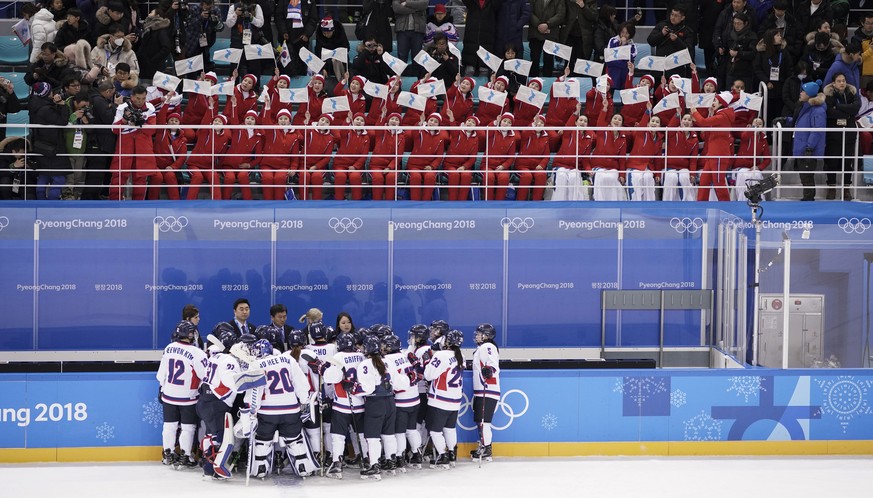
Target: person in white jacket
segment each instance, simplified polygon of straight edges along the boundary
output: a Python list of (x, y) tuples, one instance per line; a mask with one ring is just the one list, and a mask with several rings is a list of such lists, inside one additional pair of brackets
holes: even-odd
[(53, 42), (57, 32), (57, 26), (53, 14), (44, 8), (41, 9), (35, 5), (29, 3), (22, 6), (22, 15), (28, 22), (30, 26), (31, 38), (30, 44), (32, 48), (30, 58), (30, 63), (34, 63), (38, 60), (42, 45), (47, 42)]

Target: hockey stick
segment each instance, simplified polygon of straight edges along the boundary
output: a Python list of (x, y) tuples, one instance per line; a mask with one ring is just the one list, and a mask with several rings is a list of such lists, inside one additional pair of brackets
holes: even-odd
[[(246, 473), (246, 486), (250, 485), (249, 484), (255, 461), (255, 447), (256, 429), (257, 425), (251, 429), (251, 431), (248, 439), (249, 443)], [(261, 396), (261, 387), (257, 387), (249, 390), (249, 404), (251, 412), (248, 416), (254, 416), (256, 422), (257, 416), (258, 402)]]

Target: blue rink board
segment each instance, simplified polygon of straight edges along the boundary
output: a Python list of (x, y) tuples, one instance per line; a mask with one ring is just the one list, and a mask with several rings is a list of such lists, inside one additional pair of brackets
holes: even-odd
[[(158, 349), (165, 345), (185, 303), (200, 307), (202, 333), (232, 316), (232, 301), (241, 296), (251, 300), (253, 324), (267, 323), (270, 303), (286, 303), (291, 324), (311, 306), (322, 309), (329, 324), (339, 311), (350, 311), (358, 326), (387, 321), (402, 335), (412, 324), (442, 319), (468, 334), (478, 323), (489, 322), (497, 327), (499, 345), (513, 347), (588, 347), (600, 345), (600, 296), (603, 289), (699, 288), (705, 272), (713, 282), (714, 267), (703, 268), (703, 256), (715, 250), (715, 228), (726, 216), (748, 221), (748, 208), (742, 203), (606, 203), (502, 203), (326, 202), (320, 203), (148, 202), (130, 203), (80, 202), (75, 209), (49, 202), (11, 203), (0, 205), (0, 215), (9, 221), (0, 232), (0, 248), (6, 256), (0, 264), (0, 300), (12, 310), (0, 326), (0, 351)], [(869, 206), (859, 203), (804, 204), (801, 219), (795, 202), (768, 203), (766, 220), (790, 231), (809, 221), (830, 236), (841, 217), (871, 217)], [(654, 311), (607, 313), (607, 346), (655, 346), (658, 342), (658, 317)], [(665, 313), (665, 345), (700, 346), (701, 313), (673, 311)], [(826, 258), (818, 251), (796, 250), (793, 267), (856, 274), (863, 247), (844, 251), (839, 258)], [(843, 309), (862, 309), (860, 293), (849, 293), (843, 300), (827, 299), (826, 320), (846, 315)], [(686, 228), (707, 221), (713, 228), (705, 242), (701, 231)]]
[[(761, 369), (744, 371), (686, 370), (655, 371), (623, 370), (580, 370), (505, 371), (501, 373), (502, 395), (493, 421), (495, 442), (708, 441), (849, 441), (873, 439), (873, 415), (869, 406), (873, 373), (859, 370), (806, 370), (774, 371)], [(93, 373), (85, 374), (0, 374), (0, 448), (58, 448), (161, 445), (162, 411), (156, 397), (158, 387), (153, 373)], [(465, 397), (459, 413), (459, 441), (477, 441), (469, 400), (471, 385), (470, 372), (464, 374)]]

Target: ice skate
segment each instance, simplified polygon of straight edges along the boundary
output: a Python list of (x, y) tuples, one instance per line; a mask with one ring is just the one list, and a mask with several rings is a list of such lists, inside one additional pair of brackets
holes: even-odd
[(175, 465), (176, 459), (176, 453), (169, 449), (164, 449), (162, 457), (162, 464), (168, 466)]
[(325, 476), (336, 479), (342, 479), (343, 475), (343, 464), (342, 460), (338, 460), (331, 463), (325, 474)]
[(397, 471), (397, 472), (402, 473), (406, 473), (407, 471), (406, 464), (402, 456), (395, 456), (394, 460), (394, 464)]
[(389, 457), (390, 458), (385, 458), (381, 459), (379, 463), (380, 469), (384, 471), (387, 475), (396, 475), (396, 467), (394, 459)]
[(421, 470), (423, 462), (421, 453), (417, 451), (411, 454), (409, 465), (411, 468)]
[(486, 461), (492, 461), (492, 452), (491, 445), (484, 446), (480, 445), (477, 449), (471, 451), (471, 456), (472, 460), (477, 461), (481, 458), (481, 460)]
[(448, 453), (447, 451), (446, 453), (440, 454), (436, 459), (430, 466), (433, 469), (437, 469), (448, 470), (451, 468), (451, 464)]
[(377, 463), (365, 468), (360, 471), (360, 475), (362, 480), (375, 480), (377, 481), (381, 480), (381, 471), (380, 467), (378, 463)]

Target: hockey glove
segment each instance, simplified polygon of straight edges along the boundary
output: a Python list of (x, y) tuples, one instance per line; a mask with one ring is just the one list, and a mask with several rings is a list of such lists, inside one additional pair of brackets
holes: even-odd
[(328, 367), (326, 363), (320, 359), (312, 351), (302, 350), (300, 357), (305, 361), (306, 361), (311, 370), (317, 375), (322, 376), (324, 372)]
[(425, 364), (429, 363), (433, 356), (433, 350), (428, 349), (430, 350), (425, 351), (422, 356), (422, 363)]
[(493, 378), (494, 374), (494, 368), (490, 366), (484, 366), (481, 370), (482, 377), (486, 380)]
[(256, 431), (258, 423), (257, 416), (250, 408), (242, 408), (239, 413), (240, 417), (237, 423), (237, 432), (240, 437), (246, 438), (250, 437), (252, 433)]
[(409, 361), (412, 366), (417, 368), (420, 364), (420, 361), (418, 357), (413, 352), (409, 352), (407, 356), (408, 361)]

